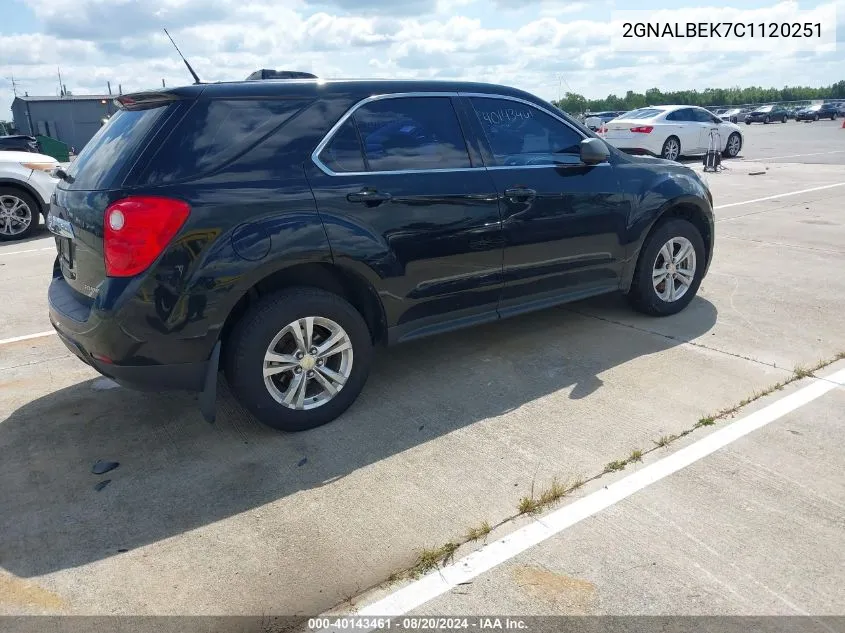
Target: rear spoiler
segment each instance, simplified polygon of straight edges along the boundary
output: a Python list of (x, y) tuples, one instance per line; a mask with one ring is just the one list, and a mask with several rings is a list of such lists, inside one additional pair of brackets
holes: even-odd
[(173, 103), (182, 99), (180, 96), (171, 92), (158, 92), (145, 92), (119, 96), (114, 99), (115, 106), (124, 110), (140, 110), (156, 108)]

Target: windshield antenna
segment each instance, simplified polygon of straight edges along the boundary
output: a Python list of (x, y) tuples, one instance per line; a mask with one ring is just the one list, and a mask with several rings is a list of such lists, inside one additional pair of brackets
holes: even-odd
[(185, 64), (188, 70), (194, 79), (196, 84), (200, 84), (201, 82), (197, 74), (191, 66), (188, 61), (181, 52), (173, 39), (168, 32), (165, 27), (163, 30), (170, 40), (177, 52), (180, 56)]

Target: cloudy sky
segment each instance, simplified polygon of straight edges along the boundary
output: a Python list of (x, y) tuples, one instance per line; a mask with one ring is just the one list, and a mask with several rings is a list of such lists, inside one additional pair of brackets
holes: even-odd
[(824, 53), (771, 52), (708, 54), (677, 54), (670, 50), (632, 53), (614, 50), (611, 41), (611, 11), (626, 9), (689, 9), (698, 18), (709, 13), (700, 9), (730, 4), (716, 0), (587, 0), (219, 0), (2, 0), (3, 43), (0, 55), (0, 118), (9, 118), (13, 76), (21, 93), (56, 95), (58, 90), (57, 69), (60, 65), (64, 84), (75, 94), (106, 92), (106, 81), (127, 91), (159, 87), (163, 77), (168, 85), (191, 83), (188, 75), (160, 28), (166, 26), (204, 81), (242, 79), (259, 67), (307, 70), (323, 77), (463, 78), (512, 84), (551, 100), (567, 89), (594, 98), (657, 87), (668, 90), (745, 85), (781, 86), (785, 84), (826, 85), (845, 78), (845, 0), (823, 0), (792, 2), (733, 0), (732, 7), (776, 12), (785, 6), (805, 10), (833, 4), (837, 9), (837, 51)]

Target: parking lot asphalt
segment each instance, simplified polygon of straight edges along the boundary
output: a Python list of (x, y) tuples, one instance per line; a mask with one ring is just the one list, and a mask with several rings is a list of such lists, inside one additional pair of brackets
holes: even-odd
[[(806, 377), (702, 428), (695, 425), (845, 350), (844, 222), (845, 178), (844, 130), (829, 123), (748, 126), (743, 158), (726, 162), (729, 170), (709, 176), (717, 215), (716, 256), (698, 297), (679, 315), (657, 320), (633, 313), (620, 296), (603, 297), (382, 351), (359, 401), (335, 424), (289, 436), (261, 427), (231, 399), (222, 380), (218, 421), (206, 425), (189, 394), (142, 394), (115, 387), (75, 359), (49, 331), (45, 298), (54, 252), (47, 234), (0, 248), (0, 614), (313, 614), (333, 608), (362, 609), (413, 581), (385, 582), (389, 576), (413, 566), (422, 550), (460, 542), (469, 529), (487, 522), (496, 527), (487, 539), (499, 538), (545, 515), (513, 519), (521, 498), (560, 482), (599, 477), (609, 463), (654, 447), (660, 438), (696, 430), (624, 469), (587, 482), (571, 498), (591, 493), (821, 378)], [(418, 607), (419, 613), (842, 613), (845, 483), (839, 446), (845, 425), (843, 386), (481, 575), (476, 580)], [(100, 477), (90, 472), (97, 459), (119, 461), (119, 467)], [(463, 545), (454, 558), (484, 546), (481, 541)], [(816, 372), (824, 377), (844, 367), (841, 361)], [(778, 159), (808, 150), (832, 153)]]
[(742, 153), (747, 159), (807, 164), (826, 164), (841, 165), (845, 164), (845, 149), (843, 149), (842, 130), (843, 118), (834, 121), (826, 120), (815, 122), (798, 122), (791, 120), (784, 124), (778, 123), (767, 124), (755, 123), (750, 125), (739, 123), (740, 128), (745, 138), (745, 146)]

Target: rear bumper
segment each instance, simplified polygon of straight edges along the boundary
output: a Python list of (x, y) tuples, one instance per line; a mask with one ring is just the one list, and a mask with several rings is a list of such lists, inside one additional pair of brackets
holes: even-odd
[(53, 325), (61, 341), (81, 360), (95, 369), (101, 374), (128, 388), (140, 391), (165, 391), (174, 390), (201, 391), (208, 366), (208, 362), (170, 365), (119, 365), (107, 363), (93, 358), (78, 341), (71, 339), (54, 320)]
[(202, 391), (209, 364), (207, 359), (196, 362), (180, 363), (160, 363), (136, 353), (141, 343), (125, 332), (116, 319), (79, 303), (62, 277), (58, 276), (52, 280), (48, 292), (49, 318), (59, 337), (69, 350), (81, 360), (102, 374), (129, 388), (144, 391), (158, 391), (175, 390)]

